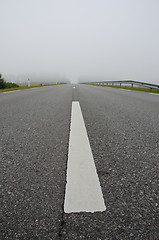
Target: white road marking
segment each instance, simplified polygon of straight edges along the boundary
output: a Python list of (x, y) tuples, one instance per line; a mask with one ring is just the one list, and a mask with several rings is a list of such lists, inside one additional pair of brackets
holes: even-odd
[(72, 87), (75, 88), (75, 87), (76, 86)]
[(121, 90), (127, 91), (131, 91), (133, 90), (123, 89), (122, 89), (118, 88)]
[(155, 93), (148, 93), (154, 95), (158, 95), (159, 97), (159, 94)]
[(65, 196), (64, 209), (64, 213), (79, 212), (90, 212), (105, 211), (106, 209), (100, 184), (95, 165), (90, 145), (80, 106), (79, 102), (73, 102), (72, 107), (71, 126), (70, 131), (69, 150), (68, 154), (67, 175), (67, 180)]
[(17, 92), (21, 91), (23, 90), (16, 90), (12, 91), (2, 92), (4, 94)]

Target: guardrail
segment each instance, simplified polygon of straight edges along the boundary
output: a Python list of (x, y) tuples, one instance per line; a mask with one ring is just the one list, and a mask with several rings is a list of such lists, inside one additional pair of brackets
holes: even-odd
[(148, 83), (136, 81), (130, 80), (122, 80), (120, 81), (108, 81), (92, 82), (85, 82), (88, 84), (92, 84), (107, 85), (118, 85), (118, 83), (121, 87), (122, 84), (130, 84), (133, 89), (134, 85), (146, 87), (152, 89), (159, 89), (159, 85), (155, 84)]

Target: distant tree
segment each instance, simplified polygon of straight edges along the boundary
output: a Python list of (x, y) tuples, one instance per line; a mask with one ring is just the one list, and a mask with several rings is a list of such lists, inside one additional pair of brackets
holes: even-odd
[(0, 89), (4, 89), (6, 86), (6, 84), (3, 78), (2, 79), (2, 74), (0, 74)]
[(14, 83), (8, 82), (7, 82), (2, 78), (2, 74), (0, 74), (0, 89), (11, 88), (15, 88), (20, 86)]

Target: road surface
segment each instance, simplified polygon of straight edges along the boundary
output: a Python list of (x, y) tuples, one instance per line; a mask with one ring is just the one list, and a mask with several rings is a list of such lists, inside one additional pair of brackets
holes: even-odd
[[(159, 95), (140, 92), (101, 87), (81, 85), (59, 85), (61, 86), (46, 87), (6, 93), (0, 93), (0, 141), (1, 183), (0, 187), (2, 212), (1, 239), (52, 239), (59, 240), (63, 239), (120, 240), (142, 240), (159, 240), (159, 119)], [(102, 211), (65, 213), (64, 208), (69, 142), (72, 102), (79, 102), (96, 168), (106, 209)]]

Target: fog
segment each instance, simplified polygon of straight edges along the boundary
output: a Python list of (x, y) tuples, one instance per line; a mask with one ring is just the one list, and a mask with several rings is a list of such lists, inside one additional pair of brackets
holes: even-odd
[(25, 81), (29, 78), (33, 81), (50, 81), (53, 79), (70, 79), (73, 83), (79, 80), (111, 80), (130, 79), (144, 81), (154, 83), (159, 83), (159, 0), (13, 0), (0, 0), (0, 68), (0, 72), (7, 80), (21, 82)]

